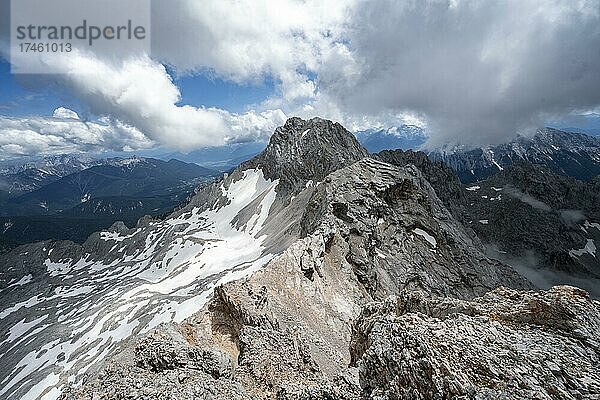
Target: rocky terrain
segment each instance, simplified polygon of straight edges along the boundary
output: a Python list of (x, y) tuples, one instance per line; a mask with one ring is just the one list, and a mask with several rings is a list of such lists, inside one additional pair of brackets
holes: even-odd
[(422, 172), (414, 165), (396, 166), (371, 157), (341, 125), (317, 118), (306, 121), (294, 117), (276, 130), (266, 150), (219, 181), (202, 187), (186, 206), (162, 220), (144, 220), (131, 231), (119, 225), (93, 236), (82, 246), (61, 242), (48, 242), (22, 247), (2, 257), (2, 301), (9, 306), (0, 312), (1, 397), (9, 399), (314, 399), (481, 398), (496, 398), (505, 394), (510, 398), (598, 398), (599, 305), (583, 291), (565, 286), (537, 293), (533, 284), (509, 266), (486, 256), (477, 236), (452, 216)]
[(357, 361), (363, 398), (378, 399), (409, 398), (414, 399), (453, 398), (501, 399), (594, 399), (600, 397), (599, 340), (599, 302), (591, 300), (583, 290), (561, 285), (545, 292), (521, 292), (504, 288), (497, 289), (471, 301), (426, 296), (419, 292), (405, 293), (365, 307), (353, 327), (352, 355)]
[(511, 265), (539, 286), (546, 287), (562, 283), (568, 283), (585, 288), (595, 297), (600, 297), (600, 263), (596, 250), (600, 242), (600, 188), (597, 184), (598, 178), (589, 182), (582, 182), (567, 176), (555, 173), (548, 168), (523, 161), (519, 161), (487, 179), (469, 184), (461, 184), (453, 170), (440, 161), (430, 161), (422, 152), (384, 151), (376, 155), (382, 160), (398, 166), (416, 165), (424, 174), (453, 216), (475, 232), (486, 245), (486, 254)]
[(455, 171), (462, 182), (469, 183), (481, 180), (491, 176), (501, 171), (516, 162), (523, 161), (543, 166), (557, 173), (573, 177), (580, 180), (588, 181), (600, 174), (600, 139), (586, 134), (566, 132), (550, 128), (540, 130), (532, 137), (521, 136), (509, 143), (473, 149), (454, 148), (450, 149), (435, 149), (426, 151), (431, 160), (442, 160)]

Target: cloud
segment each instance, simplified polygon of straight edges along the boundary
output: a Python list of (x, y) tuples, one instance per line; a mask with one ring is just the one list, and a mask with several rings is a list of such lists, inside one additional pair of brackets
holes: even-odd
[(62, 119), (69, 119), (78, 120), (80, 119), (78, 114), (74, 111), (63, 107), (58, 107), (60, 108), (55, 109), (53, 113), (53, 118)]
[[(506, 194), (527, 204), (534, 208), (539, 210), (548, 212), (552, 210), (550, 206), (545, 203), (541, 201), (536, 199), (530, 195), (521, 191), (514, 187), (510, 186), (506, 186), (504, 189)], [(569, 213), (564, 214), (569, 216)], [(570, 216), (573, 217), (572, 213)]]
[(571, 209), (564, 209), (559, 211), (561, 219), (566, 225), (570, 226), (574, 226), (582, 222), (586, 219), (585, 213), (581, 210)]
[(0, 117), (0, 159), (5, 159), (42, 154), (58, 154), (89, 151), (111, 150), (118, 151), (130, 151), (150, 148), (154, 146), (153, 142), (132, 126), (107, 118), (94, 122), (85, 122), (73, 118), (74, 111), (63, 108), (56, 110), (52, 118), (37, 117), (23, 118)]
[(561, 285), (571, 285), (582, 288), (590, 293), (593, 298), (600, 299), (600, 279), (587, 277), (581, 278), (567, 272), (553, 270), (548, 268), (545, 268), (539, 256), (532, 251), (527, 251), (523, 256), (510, 255), (505, 252), (500, 250), (498, 246), (494, 244), (487, 244), (485, 247), (487, 255), (511, 266), (521, 275), (525, 277), (531, 282), (539, 288), (547, 290), (554, 286)]
[(172, 1), (154, 1), (152, 12), (152, 56), (162, 62), (172, 66), (180, 73), (206, 72), (237, 83), (259, 82), (266, 77), (272, 77), (278, 86), (280, 99), (288, 106), (295, 101), (312, 98), (316, 90), (315, 84), (310, 78), (311, 72), (318, 71), (323, 59), (337, 47), (336, 43), (342, 40), (346, 31), (353, 1), (325, 0), (308, 0), (304, 1), (290, 0), (211, 0), (199, 2), (194, 0), (176, 0)]
[[(95, 56), (74, 51), (69, 56), (53, 59), (52, 69), (69, 72), (48, 77), (74, 93), (87, 104), (94, 115), (107, 116), (134, 127), (151, 140), (159, 144), (183, 151), (188, 151), (201, 147), (222, 145), (227, 143), (256, 140), (263, 140), (269, 137), (273, 130), (287, 118), (281, 110), (252, 111), (238, 114), (215, 108), (196, 107), (188, 105), (179, 105), (181, 97), (180, 92), (163, 65), (146, 56), (130, 58), (115, 63)], [(59, 118), (72, 118), (78, 115), (67, 115), (62, 111), (57, 111)]]
[(320, 79), (319, 88), (349, 114), (377, 114), (387, 110), (394, 112), (410, 110), (426, 114), (430, 122), (434, 142), (452, 141), (483, 144), (504, 141), (520, 130), (541, 124), (547, 116), (592, 108), (600, 103), (600, 53), (591, 49), (600, 49), (599, 10), (597, 1), (485, 1), (404, 1), (384, 0), (376, 2), (362, 2), (353, 9), (351, 29), (348, 33), (349, 48), (361, 70), (344, 78), (334, 73)]
[[(557, 115), (579, 114), (600, 107), (600, 53), (592, 50), (600, 47), (600, 18), (597, 0), (504, 1), (480, 0), (380, 1), (376, 2), (325, 0), (207, 0), (200, 3), (192, 0), (156, 1), (152, 1), (152, 55), (117, 61), (87, 54), (70, 54), (58, 63), (70, 72), (55, 79), (87, 104), (94, 115), (107, 116), (139, 129), (149, 140), (183, 150), (227, 143), (266, 139), (288, 115), (311, 117), (316, 115), (337, 120), (354, 130), (417, 121), (428, 128), (431, 139), (430, 144), (490, 144), (502, 142)], [(236, 113), (221, 109), (181, 104), (181, 95), (165, 65), (177, 76), (199, 75), (251, 86), (267, 80), (275, 82), (276, 92), (259, 104), (246, 105), (246, 112)]]

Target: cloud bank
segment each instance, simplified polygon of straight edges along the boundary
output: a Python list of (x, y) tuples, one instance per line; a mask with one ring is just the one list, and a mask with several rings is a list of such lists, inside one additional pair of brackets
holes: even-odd
[[(59, 76), (57, 81), (90, 107), (91, 112), (137, 129), (148, 141), (184, 150), (224, 143), (265, 139), (288, 115), (317, 116), (338, 120), (352, 129), (387, 126), (409, 121), (426, 126), (431, 135), (430, 146), (450, 143), (480, 145), (504, 142), (552, 118), (597, 110), (600, 104), (600, 28), (600, 4), (597, 0), (503, 1), (482, 0), (378, 1), (246, 0), (166, 1), (154, 0), (152, 14), (153, 54), (117, 62), (89, 54), (72, 55), (60, 61), (71, 73)], [(180, 93), (165, 65), (180, 75), (201, 75), (245, 85), (259, 84), (265, 80), (275, 81), (275, 93), (259, 104), (248, 104), (244, 113), (233, 113), (227, 110), (182, 104)], [(0, 124), (0, 137), (6, 133)]]
[(0, 160), (40, 154), (60, 154), (87, 151), (111, 150), (118, 151), (131, 151), (150, 148), (155, 144), (150, 140), (135, 127), (116, 121), (105, 118), (92, 122), (81, 121), (74, 111), (59, 107), (54, 113), (53, 117), (40, 117), (22, 118), (0, 117)]

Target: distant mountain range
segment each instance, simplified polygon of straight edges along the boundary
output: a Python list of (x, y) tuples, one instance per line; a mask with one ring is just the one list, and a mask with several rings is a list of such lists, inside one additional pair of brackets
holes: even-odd
[(415, 150), (420, 148), (426, 141), (428, 136), (422, 128), (414, 125), (402, 125), (398, 127), (392, 127), (385, 129), (372, 129), (356, 132), (355, 135), (361, 144), (368, 150), (373, 153), (388, 149), (393, 150), (398, 149), (407, 150), (411, 149)]
[(46, 215), (64, 211), (88, 200), (107, 197), (149, 197), (170, 195), (175, 192), (181, 192), (181, 188), (192, 188), (207, 177), (216, 175), (217, 172), (191, 163), (187, 163), (173, 159), (167, 162), (155, 159), (135, 157), (127, 159), (109, 159), (102, 165), (93, 166), (66, 176), (32, 191), (6, 201), (1, 212), (2, 215)]
[(150, 158), (133, 157), (125, 159), (117, 158), (98, 160), (86, 158), (79, 162), (76, 155), (60, 157), (66, 162), (62, 168), (45, 160), (35, 164), (5, 166), (4, 170), (12, 179), (25, 173), (32, 175), (37, 173), (45, 179), (34, 180), (35, 185), (26, 186), (30, 191), (25, 192), (25, 184), (20, 186), (21, 190), (5, 197), (0, 204), (0, 249), (9, 249), (20, 243), (49, 239), (67, 239), (82, 243), (90, 233), (108, 227), (118, 220), (132, 226), (143, 215), (157, 216), (171, 211), (191, 194), (198, 185), (219, 174), (219, 172), (193, 164), (172, 159), (167, 161)]
[(106, 161), (84, 154), (65, 154), (67, 155), (47, 156), (36, 158), (28, 158), (15, 160), (11, 160), (0, 162), (0, 200), (12, 197), (35, 190), (43, 186), (53, 182), (63, 177), (90, 167), (103, 164)]
[(250, 142), (246, 143), (236, 143), (228, 145), (211, 147), (195, 150), (188, 153), (175, 152), (163, 154), (160, 158), (176, 159), (191, 163), (195, 163), (208, 168), (221, 171), (227, 171), (233, 169), (243, 162), (250, 159), (262, 151), (266, 147), (267, 143), (263, 142)]
[(560, 128), (560, 130), (567, 132), (580, 133), (589, 134), (587, 135), (596, 136), (600, 136), (600, 128), (588, 128), (584, 129), (575, 127), (567, 127), (565, 128)]
[(590, 180), (600, 174), (600, 138), (593, 137), (585, 134), (566, 132), (550, 128), (540, 130), (532, 137), (520, 137), (509, 143), (481, 148), (464, 150), (460, 149), (427, 151), (429, 158), (443, 161), (452, 168), (463, 182), (474, 182), (491, 176), (518, 161), (527, 161), (533, 164), (545, 166), (555, 172), (573, 177), (580, 180)]

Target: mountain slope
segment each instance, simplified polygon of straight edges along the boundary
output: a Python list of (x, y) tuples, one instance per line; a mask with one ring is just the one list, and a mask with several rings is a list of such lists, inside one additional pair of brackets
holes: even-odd
[(18, 160), (0, 162), (0, 202), (5, 198), (14, 197), (24, 193), (30, 192), (55, 181), (63, 177), (96, 165), (102, 165), (105, 161), (81, 154), (67, 154), (69, 155), (47, 156), (42, 158), (22, 161)]
[(545, 287), (559, 283), (569, 282), (590, 291), (596, 297), (600, 296), (600, 263), (595, 250), (600, 244), (600, 192), (591, 185), (553, 172), (543, 167), (521, 162), (496, 175), (467, 188), (467, 205), (465, 209), (465, 221), (470, 224), (480, 237), (490, 244), (490, 254), (509, 263), (536, 282)]
[(4, 227), (0, 232), (0, 253), (22, 244), (41, 240), (62, 239), (83, 243), (91, 233), (110, 227), (116, 221), (123, 221), (129, 226), (134, 226), (138, 219), (146, 215), (158, 216), (170, 212), (186, 200), (193, 192), (197, 185), (212, 178), (217, 172), (192, 164), (185, 163), (177, 160), (164, 161), (147, 158), (104, 159), (101, 165), (96, 165), (60, 178), (33, 191), (6, 200), (0, 203), (0, 226)]
[(485, 180), (470, 184), (461, 184), (454, 172), (445, 163), (430, 161), (422, 152), (384, 151), (376, 156), (382, 160), (398, 166), (414, 164), (422, 171), (453, 215), (476, 233), (487, 246), (488, 255), (508, 263), (542, 287), (568, 283), (583, 287), (596, 297), (600, 297), (600, 264), (593, 249), (600, 243), (598, 224), (600, 220), (600, 188), (597, 184), (597, 179), (587, 183), (555, 173), (544, 167), (520, 161)]
[[(93, 395), (140, 396), (150, 399), (192, 399), (206, 395), (227, 399), (327, 399), (438, 398), (473, 397), (473, 393), (483, 393), (490, 397), (529, 398), (538, 395), (549, 397), (557, 392), (564, 398), (593, 398), (600, 394), (596, 346), (600, 324), (600, 303), (589, 299), (584, 291), (570, 287), (558, 287), (546, 292), (520, 291), (500, 288), (471, 300), (474, 294), (486, 292), (488, 285), (504, 284), (527, 287), (527, 283), (501, 264), (493, 263), (483, 257), (476, 242), (463, 247), (468, 234), (450, 217), (415, 167), (397, 168), (378, 161), (364, 159), (327, 176), (325, 181), (298, 194), (297, 200), (309, 194), (313, 200), (329, 204), (323, 211), (319, 226), (251, 276), (217, 286), (213, 299), (197, 313), (180, 324), (165, 324), (128, 344), (95, 378), (65, 394), (64, 400), (91, 399)], [(432, 293), (468, 298), (461, 300)]]
[[(262, 292), (278, 294), (267, 301), (269, 313), (248, 314), (248, 320), (293, 330), (296, 323), (310, 328), (316, 348), (312, 357), (322, 365), (328, 354), (337, 353), (335, 360), (350, 360), (342, 349), (350, 331), (350, 322), (365, 303), (407, 289), (470, 298), (499, 285), (527, 288), (532, 286), (507, 266), (485, 258), (480, 244), (453, 219), (416, 168), (401, 169), (365, 157), (367, 153), (343, 126), (317, 118), (305, 121), (294, 117), (275, 131), (267, 149), (220, 181), (201, 187), (187, 205), (162, 220), (145, 219), (130, 231), (121, 224), (91, 236), (82, 246), (67, 242), (44, 242), (21, 247), (0, 258), (2, 287), (0, 296), (5, 307), (0, 313), (0, 362), (7, 367), (0, 372), (0, 397), (11, 399), (24, 397), (37, 398), (43, 394), (56, 397), (77, 374), (87, 373), (96, 376), (106, 355), (113, 354), (132, 362), (130, 350), (116, 351), (119, 345), (133, 336), (152, 332), (161, 322), (180, 322), (196, 313), (210, 299), (214, 288), (267, 267), (264, 271), (231, 283), (214, 307), (224, 307), (227, 313), (245, 313), (239, 307), (262, 303)], [(218, 376), (227, 358), (210, 351), (197, 353), (202, 366)], [(248, 370), (246, 388), (269, 391), (257, 370)], [(244, 340), (261, 341), (262, 333), (249, 330), (245, 337), (221, 342), (232, 352)], [(278, 354), (275, 340), (273, 352), (246, 353), (248, 359)], [(326, 377), (339, 370), (342, 364), (327, 362)], [(293, 338), (281, 331), (267, 331), (266, 336)], [(242, 393), (222, 381), (219, 386), (225, 391)], [(220, 326), (208, 324), (209, 331), (219, 336)], [(158, 358), (155, 370), (161, 370), (164, 363)], [(148, 388), (161, 382), (151, 377)], [(154, 365), (150, 355), (146, 365)], [(85, 397), (94, 393), (84, 390)]]
[(569, 133), (550, 128), (546, 128), (539, 131), (531, 138), (521, 137), (510, 143), (465, 151), (461, 150), (455, 150), (450, 152), (435, 150), (427, 152), (428, 156), (433, 160), (442, 160), (457, 173), (462, 182), (468, 183), (477, 181), (488, 177), (519, 161), (525, 161), (538, 165), (544, 166), (558, 173), (573, 177), (580, 180), (589, 180), (600, 174), (600, 139), (579, 133)]

